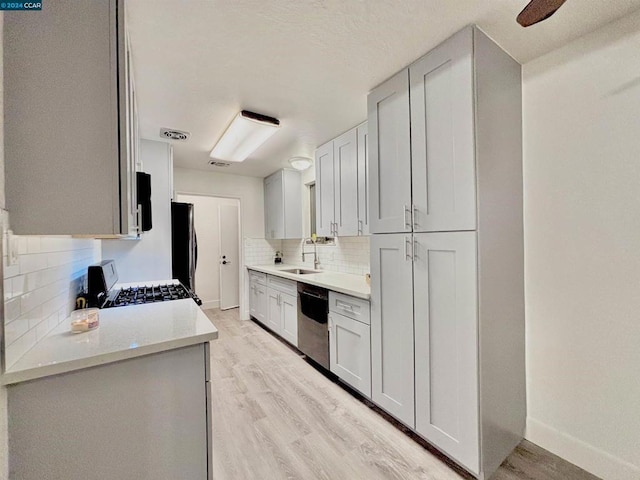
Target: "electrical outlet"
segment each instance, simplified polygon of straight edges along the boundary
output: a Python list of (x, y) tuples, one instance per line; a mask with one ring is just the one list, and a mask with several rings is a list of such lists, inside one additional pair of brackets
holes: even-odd
[(8, 266), (17, 265), (18, 263), (19, 254), (18, 237), (13, 234), (12, 230), (7, 230), (7, 260)]

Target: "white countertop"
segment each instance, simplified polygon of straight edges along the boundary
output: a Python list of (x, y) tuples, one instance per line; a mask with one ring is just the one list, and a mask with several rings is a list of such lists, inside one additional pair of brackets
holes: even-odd
[(272, 264), (268, 265), (257, 265), (247, 266), (247, 269), (281, 277), (325, 288), (329, 290), (368, 300), (370, 299), (370, 285), (367, 284), (364, 275), (358, 275), (328, 271), (322, 271), (315, 273), (301, 275), (284, 272), (281, 270), (297, 268), (312, 270), (308, 267), (304, 266), (281, 264)]
[(205, 342), (218, 338), (218, 330), (192, 299), (185, 299), (172, 301), (112, 308), (100, 310), (100, 326), (95, 330), (78, 334), (70, 333), (70, 319), (65, 320), (48, 334), (2, 375), (0, 383), (6, 385), (118, 361)]

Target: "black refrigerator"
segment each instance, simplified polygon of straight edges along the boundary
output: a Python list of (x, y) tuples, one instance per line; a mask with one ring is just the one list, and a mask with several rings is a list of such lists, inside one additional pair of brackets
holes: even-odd
[(171, 207), (172, 229), (172, 274), (174, 279), (178, 279), (182, 284), (190, 290), (195, 293), (195, 272), (197, 264), (197, 239), (194, 224), (194, 208), (193, 204), (186, 203), (172, 202)]

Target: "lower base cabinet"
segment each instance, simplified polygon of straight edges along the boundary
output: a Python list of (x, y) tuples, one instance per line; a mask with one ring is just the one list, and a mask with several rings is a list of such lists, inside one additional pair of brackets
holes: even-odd
[(262, 324), (266, 326), (267, 322), (267, 289), (265, 285), (251, 280), (250, 287), (250, 315)]
[(346, 383), (367, 397), (371, 399), (371, 351), (370, 326), (366, 324), (331, 311), (329, 315), (330, 347), (330, 370)]
[(112, 480), (135, 479), (172, 480), (179, 479), (206, 480), (212, 478), (211, 386), (207, 364), (210, 357), (208, 342), (20, 383), (8, 386), (9, 438), (9, 478), (27, 480), (59, 479), (70, 480)]
[(297, 328), (298, 324), (297, 315), (297, 282), (284, 280), (276, 277), (267, 276), (266, 299), (266, 317), (264, 323), (267, 327), (293, 345), (297, 347), (298, 343), (298, 335)]

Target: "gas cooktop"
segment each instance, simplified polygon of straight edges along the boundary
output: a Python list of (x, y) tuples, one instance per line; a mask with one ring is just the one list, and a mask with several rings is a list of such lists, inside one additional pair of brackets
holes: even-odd
[(88, 287), (87, 291), (88, 305), (100, 308), (108, 308), (185, 299), (191, 299), (199, 305), (203, 305), (201, 301), (196, 295), (177, 280), (167, 280), (163, 282), (155, 282), (149, 286), (145, 285), (124, 285), (120, 288), (116, 285), (118, 278), (114, 260), (105, 260), (97, 264), (88, 267)]
[(193, 298), (192, 296), (182, 284), (167, 284), (165, 285), (142, 286), (123, 288), (119, 290), (112, 291), (102, 308), (106, 308), (149, 303)]

